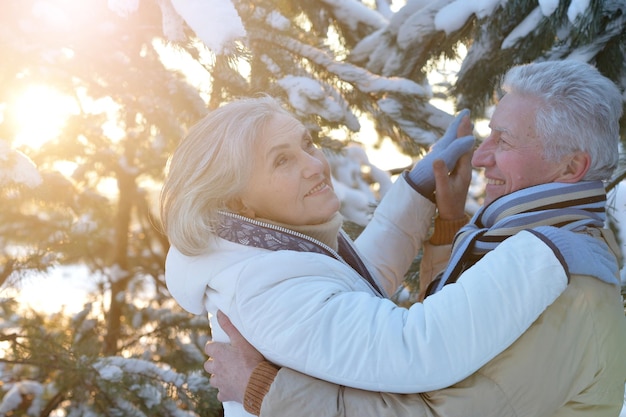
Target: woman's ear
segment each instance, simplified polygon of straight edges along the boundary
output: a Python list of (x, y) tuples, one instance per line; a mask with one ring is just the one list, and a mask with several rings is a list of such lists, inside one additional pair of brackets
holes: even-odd
[(568, 156), (569, 160), (565, 166), (563, 174), (559, 181), (562, 182), (574, 183), (582, 180), (588, 171), (591, 163), (590, 155), (586, 152), (582, 151), (578, 151)]
[(254, 219), (256, 216), (254, 211), (245, 204), (241, 198), (237, 197), (231, 199), (227, 204), (228, 209), (235, 213), (242, 215), (246, 217)]

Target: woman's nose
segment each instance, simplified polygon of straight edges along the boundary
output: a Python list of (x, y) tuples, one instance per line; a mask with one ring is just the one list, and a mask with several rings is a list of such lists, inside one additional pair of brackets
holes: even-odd
[(317, 175), (323, 173), (325, 164), (323, 160), (314, 155), (304, 152), (302, 160), (302, 168), (303, 176), (306, 178)]

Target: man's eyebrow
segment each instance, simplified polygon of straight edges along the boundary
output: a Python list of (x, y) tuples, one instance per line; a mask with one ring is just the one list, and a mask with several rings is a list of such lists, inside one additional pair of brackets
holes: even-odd
[(490, 125), (489, 124), (489, 128), (494, 131), (501, 132), (510, 132), (507, 128), (503, 127), (494, 127)]
[(517, 137), (515, 136), (511, 130), (505, 127), (491, 127), (491, 130), (494, 131), (505, 134), (512, 139)]

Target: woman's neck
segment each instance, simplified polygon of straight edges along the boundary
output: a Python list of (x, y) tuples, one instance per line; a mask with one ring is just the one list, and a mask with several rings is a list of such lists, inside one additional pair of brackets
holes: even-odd
[(325, 223), (313, 225), (302, 225), (296, 226), (277, 222), (266, 219), (257, 219), (265, 222), (279, 226), (301, 233), (317, 240), (327, 245), (336, 251), (338, 248), (338, 234), (343, 222), (343, 218), (339, 212), (338, 212)]

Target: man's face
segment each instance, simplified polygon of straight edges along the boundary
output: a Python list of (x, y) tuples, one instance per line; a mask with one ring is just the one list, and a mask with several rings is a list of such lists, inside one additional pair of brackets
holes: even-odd
[(258, 139), (255, 145), (252, 177), (248, 185), (240, 197), (245, 209), (243, 214), (253, 218), (257, 217), (292, 225), (306, 225), (319, 224), (327, 221), (339, 210), (340, 204), (332, 185), (329, 165), (322, 151), (315, 146), (308, 132), (302, 124), (294, 118), (283, 114), (278, 114), (266, 126), (264, 135)]
[(521, 189), (536, 185), (558, 181), (562, 174), (566, 163), (559, 161), (549, 161), (544, 158), (544, 149), (535, 127), (536, 111), (538, 103), (536, 98), (513, 93), (509, 93), (504, 96), (497, 106), (490, 123), (491, 133), (474, 152), (472, 162), (474, 167), (484, 169), (486, 184), (484, 205), (489, 204), (497, 198)]

